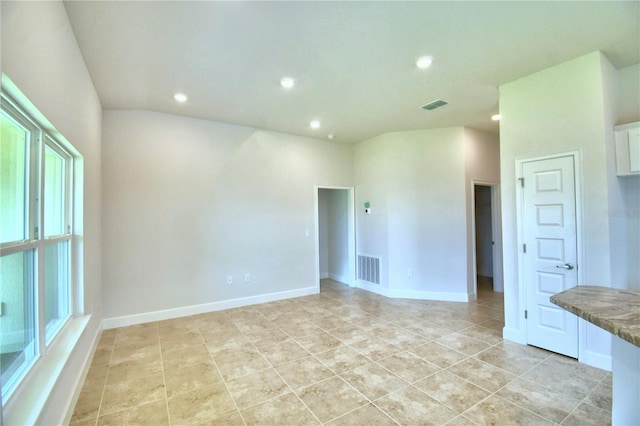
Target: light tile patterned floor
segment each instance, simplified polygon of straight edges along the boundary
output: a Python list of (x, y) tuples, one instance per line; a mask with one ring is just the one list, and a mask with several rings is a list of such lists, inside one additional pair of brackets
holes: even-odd
[(297, 425), (302, 424), (353, 425), (437, 425), (531, 424), (602, 425), (611, 424), (611, 374), (553, 353), (501, 340), (503, 309), (501, 294), (481, 289), (477, 302), (461, 303), (391, 299), (323, 279), (321, 294), (160, 322), (104, 331), (72, 417), (72, 425), (146, 424), (152, 425), (229, 424)]

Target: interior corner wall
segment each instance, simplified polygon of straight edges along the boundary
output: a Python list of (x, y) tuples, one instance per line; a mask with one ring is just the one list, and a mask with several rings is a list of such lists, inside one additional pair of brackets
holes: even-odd
[[(103, 255), (104, 263), (103, 276), (105, 317), (138, 322), (156, 314), (176, 316), (195, 306), (222, 306), (223, 302), (264, 301), (270, 295), (293, 296), (304, 290), (317, 290), (314, 229), (316, 220), (315, 197), (316, 186), (352, 186), (352, 149), (351, 145), (148, 111), (106, 110), (103, 115)], [(243, 282), (246, 273), (252, 274), (250, 283)], [(233, 284), (227, 284), (226, 276), (233, 276)]]
[[(467, 300), (467, 251), (464, 144), (463, 127), (389, 133), (356, 144), (354, 150), (354, 177), (356, 188), (357, 253), (381, 258), (381, 285), (368, 285), (369, 289), (390, 296), (455, 300)], [(371, 214), (364, 214), (364, 202), (370, 202)], [(359, 281), (357, 285), (364, 286), (368, 284)]]
[(474, 215), (473, 190), (473, 181), (488, 183), (500, 184), (500, 135), (465, 127), (464, 134), (465, 191), (466, 203), (467, 257), (467, 293), (473, 296), (475, 279), (474, 274), (474, 252), (476, 248), (473, 243), (474, 239), (473, 232), (474, 228), (473, 219)]
[(329, 223), (329, 190), (321, 188), (318, 191), (318, 221), (319, 266), (319, 271), (320, 279), (329, 278), (329, 232), (330, 228)]
[(610, 239), (606, 207), (608, 201), (606, 140), (611, 129), (606, 129), (605, 111), (606, 107), (603, 92), (602, 62), (607, 60), (600, 52), (595, 52), (504, 85), (500, 87), (500, 109), (501, 115), (500, 130), (501, 180), (505, 298), (505, 337), (525, 342), (525, 328), (520, 313), (521, 300), (525, 297), (519, 291), (516, 202), (516, 179), (519, 173), (515, 169), (516, 160), (575, 151), (579, 151), (581, 158), (581, 174), (578, 178), (582, 188), (582, 198), (579, 202), (583, 213), (583, 224), (581, 232), (583, 250), (581, 284), (595, 284), (607, 286), (611, 285), (611, 273), (609, 253)]
[(329, 277), (334, 280), (348, 285), (353, 279), (349, 276), (348, 229), (348, 212), (349, 192), (345, 189), (332, 189), (328, 191), (328, 265)]
[[(69, 361), (62, 371), (40, 415), (38, 424), (62, 424), (72, 401), (76, 386), (81, 378), (84, 362), (91, 353), (94, 340), (100, 331), (102, 315), (101, 292), (101, 125), (102, 111), (100, 102), (74, 37), (72, 29), (62, 2), (21, 2), (1, 1), (1, 29), (2, 71), (52, 124), (82, 155), (83, 185), (79, 194), (83, 200), (83, 214), (75, 217), (74, 229), (75, 237), (83, 248), (81, 275), (84, 291), (84, 313), (91, 316), (88, 326), (70, 355)], [(12, 424), (11, 413), (4, 411), (6, 424)]]

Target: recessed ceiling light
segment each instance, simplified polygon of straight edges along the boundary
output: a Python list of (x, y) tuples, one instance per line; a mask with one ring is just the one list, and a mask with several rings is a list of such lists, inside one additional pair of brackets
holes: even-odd
[(280, 84), (282, 88), (289, 89), (293, 87), (295, 83), (295, 81), (293, 78), (289, 77), (284, 77), (280, 80)]
[(333, 140), (335, 139), (335, 135), (333, 134), (328, 134), (327, 137), (329, 140)]
[(494, 114), (496, 115), (492, 115), (491, 119), (494, 121), (499, 121), (501, 117), (500, 114)]
[(433, 58), (429, 56), (422, 56), (416, 60), (416, 66), (421, 69), (425, 69), (431, 66), (432, 62), (433, 62)]
[(174, 94), (174, 99), (178, 102), (182, 103), (186, 102), (188, 98), (187, 97), (185, 94), (181, 93), (178, 93)]
[(314, 120), (310, 122), (310, 126), (312, 129), (316, 129), (320, 128), (320, 121), (316, 120)]

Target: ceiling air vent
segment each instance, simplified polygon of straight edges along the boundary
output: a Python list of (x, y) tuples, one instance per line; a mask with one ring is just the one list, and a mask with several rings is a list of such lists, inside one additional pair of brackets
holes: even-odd
[(448, 104), (449, 103), (445, 101), (440, 99), (431, 102), (420, 107), (426, 110), (433, 110), (440, 107)]

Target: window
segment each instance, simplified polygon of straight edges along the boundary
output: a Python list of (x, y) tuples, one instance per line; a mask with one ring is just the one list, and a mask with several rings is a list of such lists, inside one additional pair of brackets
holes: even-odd
[(48, 346), (71, 316), (71, 287), (70, 260), (72, 225), (72, 185), (73, 157), (65, 147), (69, 144), (60, 137), (53, 136), (3, 93), (0, 106), (0, 283), (0, 367), (1, 399), (5, 401), (40, 356), (45, 356)]

